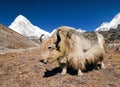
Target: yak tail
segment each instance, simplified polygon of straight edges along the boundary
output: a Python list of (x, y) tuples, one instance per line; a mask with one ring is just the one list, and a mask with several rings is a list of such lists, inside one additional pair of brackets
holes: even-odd
[(103, 36), (102, 34), (101, 36), (101, 34), (97, 32), (98, 42), (98, 43), (102, 50), (103, 49), (105, 53), (106, 51), (105, 40)]

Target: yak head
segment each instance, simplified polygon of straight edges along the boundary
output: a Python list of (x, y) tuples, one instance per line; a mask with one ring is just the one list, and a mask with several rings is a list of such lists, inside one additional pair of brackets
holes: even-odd
[(54, 61), (59, 59), (60, 58), (64, 57), (66, 54), (68, 47), (68, 40), (70, 37), (70, 33), (68, 32), (69, 30), (68, 29), (64, 29), (64, 27), (63, 27), (59, 29), (54, 32), (51, 36), (52, 37), (49, 37), (43, 40), (41, 46), (41, 53), (42, 57), (41, 62), (46, 63), (50, 63), (54, 62)]

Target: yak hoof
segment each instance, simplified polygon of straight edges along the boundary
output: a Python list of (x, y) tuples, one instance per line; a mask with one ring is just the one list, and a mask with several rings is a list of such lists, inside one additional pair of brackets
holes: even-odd
[(65, 72), (61, 72), (61, 75), (64, 76), (67, 74)]
[(83, 75), (82, 71), (79, 69), (78, 72), (77, 76), (78, 74), (78, 78), (79, 77)]

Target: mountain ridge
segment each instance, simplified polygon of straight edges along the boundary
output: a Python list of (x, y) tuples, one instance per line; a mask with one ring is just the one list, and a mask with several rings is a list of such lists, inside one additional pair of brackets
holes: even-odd
[(120, 23), (120, 12), (115, 16), (113, 18), (110, 22), (103, 22), (99, 27), (94, 30), (96, 31), (109, 31), (112, 27), (112, 29), (116, 29)]
[[(47, 36), (50, 36), (53, 31), (55, 31), (55, 29), (53, 29), (53, 30), (50, 34), (49, 32), (42, 29), (37, 26), (34, 26), (27, 18), (22, 15), (20, 15), (16, 17), (14, 21), (13, 21), (9, 27), (10, 28), (15, 31), (25, 36), (30, 37), (37, 37), (35, 38), (39, 39), (39, 37), (43, 34)], [(112, 20), (109, 22), (103, 22), (99, 27), (94, 30), (95, 32), (98, 31), (109, 31), (112, 27), (112, 29), (116, 29), (117, 27), (120, 23), (120, 12), (115, 16), (114, 16)], [(86, 30), (78, 29), (76, 30), (79, 30), (81, 32), (88, 32)]]
[(33, 25), (27, 18), (22, 15), (19, 15), (19, 17), (18, 15), (10, 25), (9, 28), (10, 28), (15, 31), (27, 37), (32, 37), (30, 36), (38, 38), (43, 34), (46, 35), (49, 35), (49, 32), (45, 31), (38, 27)]

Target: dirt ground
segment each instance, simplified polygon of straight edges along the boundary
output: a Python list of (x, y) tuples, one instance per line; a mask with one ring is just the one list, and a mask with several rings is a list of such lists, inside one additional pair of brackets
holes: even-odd
[(107, 48), (107, 52), (106, 57), (104, 61), (105, 65), (106, 68), (103, 70), (90, 70), (86, 72), (83, 72), (83, 74), (81, 77), (77, 77), (76, 75), (76, 71), (73, 70), (69, 68), (67, 74), (64, 76), (60, 75), (61, 69), (57, 63), (57, 62), (50, 64), (45, 65), (40, 63), (40, 57), (41, 59), (40, 51), (39, 47), (35, 49), (24, 50), (19, 52), (13, 52), (4, 54), (0, 54), (0, 87), (120, 87), (120, 52), (117, 48), (113, 47)]

